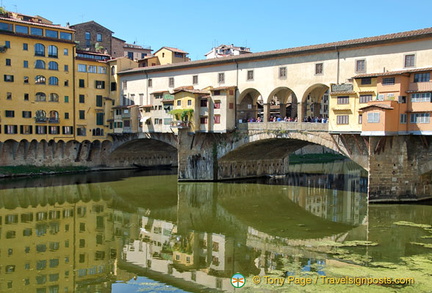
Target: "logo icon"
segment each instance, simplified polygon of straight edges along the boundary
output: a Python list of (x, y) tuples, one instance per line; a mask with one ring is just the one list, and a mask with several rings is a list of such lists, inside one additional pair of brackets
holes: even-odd
[(246, 282), (245, 278), (242, 274), (236, 273), (238, 274), (234, 274), (231, 279), (231, 283), (234, 288), (240, 288), (244, 286)]

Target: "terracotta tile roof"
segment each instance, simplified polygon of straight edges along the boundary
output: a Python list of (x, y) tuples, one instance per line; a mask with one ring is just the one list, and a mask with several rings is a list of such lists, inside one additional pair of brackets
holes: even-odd
[(236, 86), (225, 86), (221, 87), (216, 87), (209, 90), (211, 91), (220, 90), (224, 90), (236, 88)]
[(391, 71), (379, 73), (376, 73), (362, 74), (354, 76), (354, 78), (358, 78), (371, 77), (385, 76), (400, 75), (410, 73), (421, 72), (428, 71), (432, 71), (432, 67), (426, 67), (424, 68), (418, 68), (408, 69), (396, 71)]
[(163, 49), (166, 49), (171, 51), (174, 52), (185, 54), (189, 54), (189, 53), (179, 49), (171, 47), (163, 47), (161, 48), (154, 53), (155, 54)]
[(59, 25), (39, 23), (37, 22), (25, 21), (17, 19), (4, 17), (0, 17), (0, 20), (10, 21), (12, 22), (25, 24), (30, 25), (41, 26), (43, 27), (54, 28), (69, 31), (74, 32), (75, 30), (70, 28), (61, 26)]
[(357, 93), (353, 91), (341, 91), (339, 92), (330, 92), (330, 95), (354, 95)]
[(375, 107), (380, 108), (386, 110), (393, 110), (394, 108), (387, 104), (373, 104), (369, 105), (359, 108), (360, 111), (362, 111), (369, 108)]
[(174, 90), (173, 93), (174, 94), (181, 92), (188, 92), (194, 94), (204, 94), (208, 95), (209, 93), (210, 92), (196, 89), (187, 89), (183, 88), (183, 89)]
[(372, 37), (368, 37), (328, 43), (298, 47), (269, 51), (218, 58), (200, 60), (148, 67), (140, 68), (119, 72), (119, 74), (124, 74), (145, 71), (159, 71), (190, 67), (209, 65), (215, 65), (227, 63), (242, 62), (261, 59), (279, 57), (324, 51), (333, 51), (337, 49), (345, 49), (364, 46), (377, 45), (402, 41), (413, 39), (432, 37), (432, 27), (422, 29), (403, 32), (383, 35)]
[(162, 90), (160, 91), (156, 91), (149, 94), (156, 94), (170, 92), (167, 90)]

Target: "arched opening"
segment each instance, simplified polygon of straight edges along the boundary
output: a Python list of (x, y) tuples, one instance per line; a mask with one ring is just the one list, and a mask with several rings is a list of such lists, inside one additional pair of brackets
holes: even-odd
[(263, 100), (261, 94), (255, 89), (248, 89), (243, 91), (240, 96), (239, 103), (237, 106), (237, 118), (240, 123), (257, 121), (255, 120), (259, 119), (263, 119), (264, 112), (263, 111)]
[(322, 122), (326, 122), (328, 118), (329, 110), (328, 106), (329, 104), (329, 87), (323, 84), (315, 84), (307, 89), (303, 97), (302, 102), (302, 110), (303, 122)]
[(268, 98), (267, 102), (267, 106), (269, 113), (269, 121), (287, 121), (292, 122), (297, 121), (298, 117), (297, 108), (298, 104), (297, 97), (294, 92), (290, 89), (286, 87), (279, 87), (272, 91)]

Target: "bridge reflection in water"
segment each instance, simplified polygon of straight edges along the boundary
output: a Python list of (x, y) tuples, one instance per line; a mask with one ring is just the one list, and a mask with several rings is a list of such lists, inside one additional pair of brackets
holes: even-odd
[[(94, 182), (96, 175), (90, 180), (86, 175), (48, 178), (33, 182), (21, 181), (23, 187), (11, 189), (4, 186), (0, 193), (1, 253), (0, 258), (3, 274), (0, 290), (62, 292), (110, 292), (114, 286), (138, 286), (142, 276), (156, 281), (146, 282), (145, 289), (161, 290), (161, 282), (187, 291), (208, 290), (234, 291), (229, 278), (238, 271), (247, 277), (254, 275), (302, 275), (307, 274), (330, 275), (334, 264), (346, 266), (370, 264), (374, 261), (392, 261), (396, 263), (407, 254), (423, 253), (428, 249), (419, 246), (406, 251), (407, 243), (427, 234), (427, 231), (412, 229), (401, 237), (395, 236), (398, 228), (388, 229), (397, 218), (390, 207), (368, 207), (366, 203), (365, 181), (360, 170), (336, 174), (309, 174), (299, 166), (297, 171), (284, 178), (272, 178), (260, 182), (202, 183), (177, 183), (174, 175), (140, 176), (121, 179), (118, 173), (103, 173), (101, 182)], [(418, 209), (410, 208), (403, 209), (402, 220), (416, 222), (432, 212), (425, 206), (419, 219)], [(395, 237), (400, 240), (390, 251), (388, 247)], [(58, 183), (48, 187), (35, 187), (39, 184), (46, 185), (50, 182)], [(375, 248), (369, 241), (380, 243)]]

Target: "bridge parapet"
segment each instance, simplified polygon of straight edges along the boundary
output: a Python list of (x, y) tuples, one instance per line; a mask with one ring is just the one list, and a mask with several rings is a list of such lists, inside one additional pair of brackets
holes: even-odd
[(282, 121), (280, 122), (256, 122), (242, 123), (238, 125), (238, 130), (280, 130), (301, 131), (313, 131), (328, 132), (328, 123), (324, 123), (302, 122), (286, 122)]

